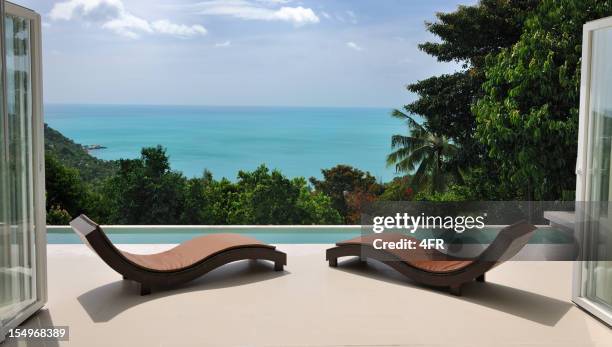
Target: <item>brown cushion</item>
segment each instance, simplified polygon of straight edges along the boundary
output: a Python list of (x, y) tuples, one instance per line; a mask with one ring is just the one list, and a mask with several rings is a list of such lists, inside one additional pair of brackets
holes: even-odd
[(262, 247), (275, 249), (275, 247), (246, 236), (237, 234), (213, 234), (199, 237), (185, 242), (167, 251), (155, 254), (145, 255), (140, 255), (122, 251), (123, 256), (133, 263), (142, 267), (149, 269), (161, 271), (174, 271), (189, 267), (205, 259), (225, 251), (237, 248), (250, 247)]
[[(380, 250), (390, 254), (410, 265), (421, 270), (434, 273), (446, 273), (458, 271), (472, 264), (475, 261), (469, 260), (432, 260), (438, 258), (443, 257), (442, 253), (436, 250), (426, 250), (419, 247), (413, 250), (403, 249), (388, 249)], [(386, 242), (397, 242), (403, 240), (415, 240), (417, 245), (421, 240), (398, 233), (383, 233), (379, 234), (371, 234), (358, 237), (337, 243), (338, 246), (347, 245), (359, 245), (373, 248), (373, 242), (377, 239), (381, 239)]]

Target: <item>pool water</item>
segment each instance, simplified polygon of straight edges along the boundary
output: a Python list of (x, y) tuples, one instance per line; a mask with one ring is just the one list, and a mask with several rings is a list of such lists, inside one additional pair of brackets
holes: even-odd
[[(265, 243), (278, 244), (333, 244), (340, 241), (356, 237), (361, 235), (361, 228), (334, 227), (300, 228), (282, 227), (249, 229), (243, 227), (237, 228), (167, 227), (128, 227), (115, 226), (104, 228), (105, 232), (112, 242), (116, 244), (177, 244), (203, 235), (219, 233), (237, 233), (255, 238)], [(447, 233), (441, 234), (435, 231), (427, 231), (417, 232), (413, 236), (419, 239), (430, 238), (442, 238), (447, 242), (453, 241), (468, 244), (488, 244), (493, 240), (501, 228), (490, 228), (479, 231), (472, 231), (461, 234)], [(546, 226), (538, 229), (528, 243), (533, 244), (567, 244), (573, 242), (571, 234), (564, 230)], [(48, 227), (47, 240), (48, 244), (80, 244), (82, 240), (68, 227), (55, 227)]]

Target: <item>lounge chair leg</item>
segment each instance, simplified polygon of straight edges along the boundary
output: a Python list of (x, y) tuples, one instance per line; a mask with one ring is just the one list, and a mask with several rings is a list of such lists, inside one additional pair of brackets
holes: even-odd
[(481, 282), (485, 282), (485, 274), (483, 274), (479, 276), (476, 279), (476, 281)]
[(151, 293), (151, 288), (142, 284), (141, 285), (141, 289), (140, 294), (141, 296), (150, 295)]
[(282, 262), (275, 262), (274, 267), (274, 271), (283, 271), (284, 266)]
[(337, 258), (331, 258), (327, 261), (329, 262), (329, 266), (332, 267), (337, 267), (338, 265)]
[(462, 285), (460, 284), (458, 285), (451, 285), (449, 288), (450, 293), (453, 295), (457, 296), (461, 296), (461, 289)]

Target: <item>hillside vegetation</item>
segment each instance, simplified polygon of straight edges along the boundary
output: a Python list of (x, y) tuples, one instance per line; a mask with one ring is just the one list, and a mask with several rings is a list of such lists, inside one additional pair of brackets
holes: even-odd
[(86, 151), (81, 144), (78, 144), (63, 135), (58, 131), (45, 124), (44, 130), (45, 140), (45, 151), (55, 157), (61, 164), (78, 170), (82, 180), (86, 182), (93, 182), (114, 175), (117, 171), (119, 166), (117, 161), (108, 161), (95, 158)]

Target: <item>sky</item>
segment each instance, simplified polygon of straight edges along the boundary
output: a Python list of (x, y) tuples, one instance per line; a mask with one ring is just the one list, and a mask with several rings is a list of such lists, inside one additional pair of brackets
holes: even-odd
[(452, 63), (442, 63), (418, 50), (418, 43), (435, 40), (434, 36), (426, 32), (424, 22), (435, 20), (435, 13), (453, 11), (460, 4), (473, 4), (473, 0), (131, 0), (15, 0), (18, 4), (31, 8), (42, 15), (43, 45), (44, 97), (47, 103), (130, 104), (372, 107), (398, 107), (416, 98), (404, 89), (407, 84), (432, 76), (457, 70), (459, 65)]

